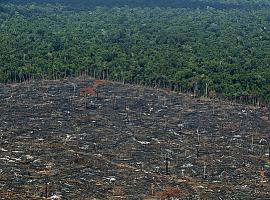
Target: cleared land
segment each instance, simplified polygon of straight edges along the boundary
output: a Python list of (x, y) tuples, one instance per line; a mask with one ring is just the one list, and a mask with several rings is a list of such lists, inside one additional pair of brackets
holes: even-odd
[[(0, 144), (0, 199), (43, 199), (46, 195), (50, 199), (134, 199), (164, 199), (171, 196), (179, 197), (179, 199), (269, 199), (270, 192), (269, 177), (269, 111), (264, 108), (258, 108), (241, 105), (232, 105), (226, 102), (192, 98), (181, 94), (136, 86), (125, 85), (108, 82), (99, 89), (99, 97), (80, 97), (79, 92), (94, 80), (78, 79), (61, 81), (47, 81), (8, 85), (1, 85), (0, 90)], [(166, 173), (166, 159), (169, 167)]]

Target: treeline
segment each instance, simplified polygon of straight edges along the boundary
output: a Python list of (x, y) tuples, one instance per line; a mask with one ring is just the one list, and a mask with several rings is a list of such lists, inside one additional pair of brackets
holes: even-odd
[(56, 79), (85, 74), (99, 78), (166, 88), (179, 91), (193, 93), (198, 96), (218, 97), (250, 103), (269, 103), (270, 96), (270, 21), (268, 8), (251, 11), (240, 10), (198, 9), (170, 8), (130, 8), (126, 7), (118, 8), (105, 8), (99, 7), (91, 11), (74, 11), (62, 6), (49, 4), (44, 7), (37, 4), (20, 5), (6, 4), (3, 5), (5, 12), (0, 12), (0, 81), (5, 83), (26, 81), (33, 79)]
[(189, 8), (193, 9), (198, 8), (203, 8), (212, 7), (218, 9), (251, 9), (266, 8), (266, 7), (270, 8), (270, 2), (267, 0), (9, 0), (8, 2), (19, 4), (35, 3), (42, 4), (59, 4), (67, 6), (72, 9), (77, 9), (84, 10), (93, 9), (98, 6), (103, 7), (110, 7), (108, 8), (117, 7), (121, 7), (125, 6), (134, 7), (158, 7)]

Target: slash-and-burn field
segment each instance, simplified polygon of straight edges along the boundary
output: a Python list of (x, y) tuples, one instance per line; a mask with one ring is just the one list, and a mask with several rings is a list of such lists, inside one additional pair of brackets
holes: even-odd
[(63, 81), (44, 81), (28, 83), (1, 85), (0, 90), (0, 199), (68, 199), (169, 199), (173, 197), (181, 199), (270, 199), (270, 189), (269, 136), (270, 130), (269, 111), (265, 108), (259, 108), (219, 101), (195, 98), (174, 92), (108, 82), (104, 86), (100, 87), (98, 96), (80, 97), (79, 92), (94, 80), (78, 79), (72, 79)]

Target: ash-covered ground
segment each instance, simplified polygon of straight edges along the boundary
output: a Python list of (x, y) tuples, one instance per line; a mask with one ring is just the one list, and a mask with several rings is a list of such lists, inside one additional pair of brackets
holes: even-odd
[(0, 199), (45, 199), (65, 199), (69, 200), (86, 199), (169, 199), (173, 197), (180, 199), (270, 199), (270, 189), (269, 180), (270, 172), (269, 151), (270, 125), (268, 109), (241, 105), (233, 105), (229, 103), (216, 100), (194, 98), (190, 96), (168, 91), (109, 82), (99, 88), (99, 96), (79, 97), (80, 91), (87, 86), (92, 79), (81, 78), (61, 81), (43, 81), (28, 83), (0, 85)]

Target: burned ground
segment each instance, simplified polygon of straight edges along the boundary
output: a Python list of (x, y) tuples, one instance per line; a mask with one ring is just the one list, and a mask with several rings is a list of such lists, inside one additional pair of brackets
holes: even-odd
[[(1, 143), (0, 150), (0, 199), (43, 199), (46, 195), (51, 199), (165, 199), (174, 196), (180, 199), (269, 199), (270, 187), (268, 180), (270, 171), (269, 162), (269, 114), (267, 109), (240, 105), (233, 105), (227, 102), (213, 100), (193, 98), (189, 96), (172, 92), (141, 87), (108, 82), (99, 89), (99, 97), (80, 97), (79, 92), (94, 80), (78, 79), (59, 81), (47, 81), (7, 85), (0, 85), (0, 117), (1, 121), (0, 130)], [(168, 162), (168, 169), (166, 173), (166, 157)]]

